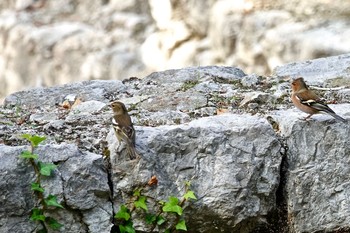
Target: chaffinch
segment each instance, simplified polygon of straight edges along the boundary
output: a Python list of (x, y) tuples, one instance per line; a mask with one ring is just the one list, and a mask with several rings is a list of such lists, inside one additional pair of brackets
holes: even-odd
[(130, 117), (125, 106), (122, 102), (118, 101), (113, 101), (110, 105), (113, 111), (113, 113), (112, 124), (116, 135), (120, 143), (122, 141), (126, 143), (126, 144), (130, 159), (134, 159), (137, 158), (137, 154), (135, 148), (135, 131)]
[(338, 115), (321, 100), (315, 93), (308, 89), (308, 87), (304, 81), (305, 80), (301, 77), (292, 81), (291, 85), (292, 87), (292, 93), (291, 98), (294, 105), (300, 110), (304, 112), (310, 114), (305, 118), (304, 119), (306, 120), (312, 116), (314, 114), (322, 113), (326, 113), (330, 115), (336, 119), (342, 121), (342, 122), (346, 122), (347, 121)]

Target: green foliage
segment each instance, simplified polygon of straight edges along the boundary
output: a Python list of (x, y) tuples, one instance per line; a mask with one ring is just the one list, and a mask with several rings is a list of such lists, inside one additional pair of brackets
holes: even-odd
[[(128, 203), (129, 208), (125, 205), (121, 205), (119, 211), (115, 214), (114, 218), (118, 220), (118, 224), (120, 232), (125, 233), (131, 233), (135, 232), (135, 228), (133, 227), (132, 216), (132, 212), (138, 209), (144, 212), (136, 211), (137, 214), (144, 214), (144, 220), (145, 224), (152, 225), (151, 232), (158, 226), (160, 232), (169, 233), (176, 231), (187, 231), (186, 221), (181, 217), (183, 215), (184, 207), (185, 203), (191, 200), (197, 200), (197, 198), (192, 190), (190, 190), (190, 182), (185, 182), (185, 193), (180, 201), (176, 196), (170, 196), (167, 201), (157, 200), (153, 198), (142, 195), (143, 188), (139, 188), (134, 191), (132, 201)], [(150, 209), (147, 202), (153, 202), (152, 208)], [(148, 185), (151, 186), (149, 181)]]
[(144, 196), (140, 196), (137, 201), (134, 202), (134, 204), (136, 208), (140, 208), (146, 211), (147, 213), (148, 209), (146, 203), (146, 199), (148, 199)]
[(22, 151), (20, 156), (25, 159), (37, 159), (38, 157), (38, 155), (34, 154), (29, 151)]
[(40, 174), (46, 176), (51, 176), (52, 171), (56, 169), (57, 166), (55, 164), (49, 163), (43, 163), (39, 161), (38, 164), (38, 165), (40, 169)]
[(193, 191), (190, 190), (188, 191), (187, 192), (184, 196), (184, 197), (186, 200), (190, 199), (197, 200), (197, 199)]
[(128, 221), (123, 225), (119, 225), (119, 229), (121, 233), (136, 233), (135, 229), (134, 229), (132, 221)]
[(29, 161), (33, 168), (35, 173), (35, 182), (31, 182), (31, 189), (34, 193), (37, 200), (38, 206), (32, 209), (30, 218), (32, 221), (36, 221), (40, 223), (42, 228), (36, 232), (48, 233), (48, 227), (54, 230), (59, 230), (63, 225), (59, 223), (56, 219), (46, 216), (45, 212), (48, 211), (47, 207), (49, 206), (55, 208), (65, 208), (57, 202), (57, 196), (49, 194), (45, 199), (44, 195), (45, 189), (41, 185), (41, 180), (42, 176), (51, 176), (52, 172), (57, 166), (52, 163), (44, 163), (38, 160), (38, 155), (34, 153), (34, 149), (38, 147), (38, 145), (46, 139), (46, 137), (42, 137), (35, 135), (23, 134), (21, 137), (28, 140), (30, 142), (31, 146), (30, 150), (26, 150), (20, 153), (20, 157), (24, 159)]
[(34, 221), (45, 221), (45, 216), (43, 215), (43, 211), (37, 208), (34, 208), (32, 211), (32, 213), (30, 217), (31, 220)]
[(123, 204), (120, 208), (120, 209), (116, 214), (114, 217), (117, 219), (122, 219), (127, 221), (129, 220), (131, 216), (130, 217), (130, 212), (128, 208), (124, 205)]
[(27, 139), (31, 144), (34, 148), (38, 146), (42, 141), (46, 140), (46, 137), (42, 137), (35, 135), (34, 136), (27, 134), (23, 134), (22, 137), (23, 138)]
[(164, 212), (172, 212), (176, 213), (181, 216), (183, 211), (181, 206), (178, 205), (179, 201), (178, 198), (171, 196), (169, 197), (169, 201), (164, 204), (163, 209)]
[(183, 220), (181, 220), (177, 223), (175, 227), (176, 227), (176, 230), (180, 230), (187, 231), (187, 226), (186, 228), (185, 220), (181, 219)]
[(55, 195), (51, 195), (51, 194), (45, 199), (45, 203), (49, 206), (52, 206), (60, 208), (65, 208), (62, 205), (57, 202), (57, 197)]
[(44, 187), (43, 189), (39, 183), (32, 182), (31, 185), (31, 190), (36, 191), (43, 193), (44, 191)]
[(63, 225), (58, 222), (57, 221), (57, 220), (51, 217), (47, 217), (46, 220), (47, 224), (49, 225), (51, 229), (55, 230), (59, 230)]

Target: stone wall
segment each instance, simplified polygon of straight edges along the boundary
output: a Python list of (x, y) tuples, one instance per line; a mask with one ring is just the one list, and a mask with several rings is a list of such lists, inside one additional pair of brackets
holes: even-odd
[[(28, 147), (27, 142), (19, 136), (24, 133), (44, 135), (48, 138), (44, 144), (35, 150), (43, 162), (54, 162), (57, 166), (53, 177), (43, 181), (48, 190), (58, 196), (59, 201), (66, 208), (49, 212), (64, 225), (60, 232), (89, 232), (110, 233), (113, 225), (112, 217), (122, 204), (129, 201), (135, 188), (140, 187), (154, 175), (158, 178), (158, 185), (144, 191), (146, 195), (165, 199), (171, 195), (180, 196), (186, 180), (191, 180), (193, 190), (199, 199), (183, 212), (190, 232), (348, 232), (350, 228), (349, 154), (350, 80), (349, 73), (350, 55), (344, 55), (298, 63), (289, 64), (277, 68), (271, 77), (248, 75), (238, 68), (218, 66), (197, 67), (153, 73), (141, 79), (87, 81), (48, 88), (40, 88), (14, 93), (6, 97), (4, 106), (0, 106), (0, 197), (0, 232), (32, 232), (36, 226), (29, 218), (29, 212), (34, 204), (29, 184), (33, 178), (33, 172), (29, 164), (18, 155)], [(347, 119), (347, 123), (339, 122), (328, 115), (315, 115), (307, 122), (301, 119), (305, 114), (294, 108), (289, 99), (290, 78), (301, 75), (329, 104), (336, 113)], [(111, 128), (111, 111), (107, 104), (117, 98), (127, 105), (137, 133), (136, 148), (141, 156), (139, 160), (130, 161)], [(135, 226), (139, 231), (150, 232), (150, 229), (136, 220)], [(317, 73), (322, 78), (316, 80)]]

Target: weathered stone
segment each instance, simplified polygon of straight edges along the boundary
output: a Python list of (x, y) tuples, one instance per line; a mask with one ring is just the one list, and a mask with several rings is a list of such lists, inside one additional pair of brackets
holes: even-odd
[[(166, 200), (170, 195), (183, 196), (184, 181), (191, 180), (193, 190), (199, 199), (184, 210), (184, 215), (190, 232), (285, 232), (289, 230), (297, 232), (332, 231), (348, 228), (346, 177), (348, 125), (338, 122), (328, 115), (314, 115), (308, 123), (297, 119), (307, 115), (292, 107), (289, 98), (290, 79), (286, 78), (260, 76), (254, 85), (242, 87), (242, 79), (247, 78), (244, 72), (236, 67), (207, 67), (195, 67), (154, 73), (142, 79), (134, 78), (122, 81), (91, 81), (56, 87), (35, 89), (11, 94), (5, 101), (5, 106), (0, 106), (0, 144), (0, 171), (0, 196), (6, 198), (0, 200), (4, 210), (0, 210), (0, 231), (17, 233), (34, 229), (35, 225), (28, 218), (33, 201), (28, 184), (32, 178), (33, 170), (17, 156), (28, 143), (19, 136), (24, 133), (43, 135), (47, 137), (45, 144), (36, 149), (41, 160), (58, 164), (53, 177), (42, 181), (48, 192), (55, 194), (67, 209), (50, 213), (65, 225), (60, 232), (111, 232), (113, 215), (123, 203), (129, 202), (135, 188), (143, 186), (155, 174), (159, 181), (157, 186), (142, 190), (146, 195)], [(105, 105), (117, 98), (125, 103), (136, 129), (136, 147), (141, 159), (130, 161), (125, 149), (125, 143), (119, 143), (111, 126), (112, 110)], [(317, 93), (336, 104), (329, 105), (338, 114), (346, 119), (350, 117), (347, 88), (317, 89)], [(237, 107), (247, 93), (259, 93), (262, 97), (246, 103), (245, 107)], [(134, 211), (135, 226), (138, 230), (146, 232), (150, 231)], [(339, 201), (340, 205), (329, 205), (328, 200)], [(18, 193), (24, 197), (10, 196), (12, 192)]]
[[(347, 142), (350, 132), (349, 124), (338, 122), (329, 115), (315, 115), (307, 122), (298, 119), (304, 115), (298, 110), (292, 109), (290, 110), (277, 112), (276, 118), (279, 123), (281, 134), (286, 140), (287, 149), (286, 162), (288, 165), (286, 180), (286, 198), (288, 209), (288, 217), (290, 221), (293, 232), (314, 232), (321, 231), (336, 232), (337, 229), (350, 229), (349, 192), (348, 186), (349, 160), (350, 147)], [(350, 118), (350, 104), (329, 105), (335, 112), (345, 118)]]
[[(196, 232), (231, 231), (235, 231), (239, 228), (249, 230), (248, 226), (255, 227), (269, 212), (275, 208), (275, 194), (279, 179), (279, 168), (281, 160), (279, 143), (267, 121), (247, 115), (236, 115), (228, 114), (212, 117), (199, 119), (184, 125), (168, 126), (162, 126), (154, 128), (146, 127), (136, 127), (138, 137), (136, 143), (141, 159), (138, 164), (127, 161), (128, 156), (119, 156), (112, 153), (112, 166), (115, 171), (112, 177), (115, 185), (113, 190), (119, 195), (115, 201), (118, 205), (122, 204), (120, 197), (133, 191), (134, 187), (148, 181), (153, 175), (157, 176), (159, 183), (157, 190), (150, 191), (148, 195), (154, 195), (154, 191), (163, 199), (170, 195), (181, 195), (180, 190), (186, 180), (191, 180), (196, 194), (200, 200), (195, 204), (197, 209), (186, 214), (188, 224), (196, 228)], [(119, 144), (111, 131), (108, 142), (113, 146)], [(208, 209), (213, 210), (209, 214)], [(217, 223), (212, 225), (212, 221)]]
[[(350, 64), (350, 54), (345, 54), (343, 55), (317, 59), (310, 61), (301, 62), (297, 62), (278, 67), (274, 69), (274, 75), (284, 78), (285, 77), (291, 77), (293, 78), (298, 77), (302, 77), (309, 83), (314, 85), (316, 84), (318, 85), (327, 83), (332, 84), (333, 81), (338, 79), (343, 80), (342, 85), (349, 85), (350, 81), (350, 75), (348, 71)], [(334, 67), (338, 67), (335, 70)]]
[[(110, 190), (108, 185), (106, 172), (100, 155), (89, 153), (83, 153), (78, 150), (76, 146), (65, 144), (60, 145), (42, 145), (34, 151), (39, 155), (39, 159), (44, 162), (52, 162), (59, 166), (52, 177), (42, 180), (42, 185), (45, 189), (45, 195), (52, 194), (58, 196), (58, 201), (62, 203), (65, 209), (59, 209), (48, 212), (56, 217), (58, 221), (64, 225), (62, 232), (78, 232), (86, 226), (92, 232), (109, 232), (110, 226), (110, 218), (112, 214), (112, 204), (109, 199)], [(0, 173), (2, 178), (0, 182), (2, 201), (4, 202), (0, 211), (1, 219), (0, 232), (7, 232), (11, 229), (12, 232), (21, 232), (21, 229), (25, 231), (33, 231), (35, 226), (34, 222), (29, 221), (30, 210), (34, 205), (35, 199), (30, 188), (30, 184), (34, 178), (34, 171), (29, 162), (19, 157), (21, 151), (29, 148), (21, 147), (11, 147), (0, 144)], [(99, 221), (89, 220), (92, 215), (84, 211), (89, 211), (100, 216)], [(87, 219), (80, 217), (87, 215)]]

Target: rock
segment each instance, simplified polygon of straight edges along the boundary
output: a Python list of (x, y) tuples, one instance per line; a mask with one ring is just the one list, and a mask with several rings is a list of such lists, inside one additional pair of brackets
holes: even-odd
[[(350, 64), (350, 54), (343, 54), (345, 55), (336, 56), (325, 58), (316, 59), (311, 61), (293, 63), (278, 67), (273, 71), (273, 74), (279, 77), (291, 77), (293, 78), (302, 76), (309, 84), (315, 85), (315, 84), (319, 85), (322, 83), (327, 83), (331, 84), (334, 80), (343, 80), (343, 85), (345, 84), (349, 85), (350, 81), (350, 76), (347, 70)], [(337, 69), (333, 69), (336, 65)]]
[[(279, 152), (280, 147), (271, 127), (265, 120), (247, 115), (235, 115), (229, 114), (199, 119), (183, 125), (152, 127), (137, 127), (138, 136), (137, 141), (137, 148), (142, 158), (134, 168), (132, 173), (127, 170), (121, 175), (116, 175), (129, 166), (124, 157), (113, 159), (112, 167), (117, 170), (114, 177), (115, 193), (128, 193), (139, 183), (147, 182), (150, 177), (154, 175), (159, 179), (159, 185), (156, 191), (159, 196), (165, 198), (170, 195), (181, 195), (179, 192), (185, 180), (190, 180), (200, 200), (196, 204), (196, 212), (190, 212), (186, 213), (187, 223), (191, 226), (195, 226), (198, 232), (226, 231), (245, 228), (250, 224), (255, 225), (269, 213), (274, 207), (275, 192), (278, 186), (279, 170), (281, 159)], [(121, 205), (122, 200), (118, 199), (114, 200)], [(216, 224), (206, 220), (211, 218)], [(111, 134), (110, 143), (114, 142)], [(233, 221), (226, 221), (222, 219), (230, 219)], [(208, 209), (214, 210), (209, 214)], [(174, 188), (174, 183), (179, 188)], [(150, 196), (154, 191), (150, 191)]]
[[(42, 183), (47, 193), (53, 194), (58, 196), (58, 202), (64, 205), (66, 209), (58, 209), (49, 212), (61, 223), (64, 224), (62, 232), (79, 232), (79, 229), (87, 228), (92, 232), (109, 232), (110, 226), (110, 218), (112, 214), (112, 204), (109, 199), (110, 192), (107, 180), (106, 172), (104, 168), (101, 156), (90, 153), (83, 153), (78, 150), (76, 146), (65, 144), (60, 145), (48, 145), (40, 146), (35, 152), (39, 155), (39, 159), (44, 162), (53, 162), (58, 166), (53, 177), (43, 180)], [(11, 229), (12, 232), (20, 232), (26, 227), (26, 231), (34, 231), (36, 226), (33, 222), (29, 221), (29, 211), (34, 205), (34, 198), (30, 188), (30, 184), (34, 177), (34, 171), (30, 164), (18, 156), (26, 147), (13, 147), (0, 145), (1, 156), (0, 174), (2, 174), (2, 178), (0, 182), (2, 201), (10, 204), (1, 203), (3, 207), (0, 211), (1, 221), (0, 231), (7, 232)], [(98, 221), (90, 219), (92, 214), (100, 216)]]
[(263, 104), (261, 103), (266, 103), (275, 102), (275, 97), (267, 93), (259, 92), (248, 92), (250, 93), (246, 93), (244, 98), (240, 104), (240, 107), (243, 107), (248, 104), (253, 102), (256, 103)]
[[(0, 179), (0, 205), (0, 232), (18, 232), (33, 231), (36, 225), (29, 220), (29, 214), (34, 202), (28, 185), (33, 177), (33, 170), (17, 156), (29, 144), (19, 136), (24, 133), (47, 136), (45, 143), (37, 148), (36, 152), (44, 162), (54, 162), (58, 166), (52, 178), (42, 179), (47, 191), (56, 195), (66, 208), (49, 213), (64, 224), (61, 232), (111, 232), (113, 215), (123, 204), (131, 202), (135, 188), (144, 187), (142, 193), (150, 197), (166, 200), (171, 195), (182, 197), (184, 190), (184, 182), (190, 180), (198, 200), (192, 203), (183, 211), (189, 231), (203, 232), (282, 232), (293, 231), (297, 232), (334, 231), (348, 229), (347, 180), (348, 125), (338, 122), (329, 115), (315, 115), (307, 122), (298, 119), (307, 115), (292, 107), (289, 97), (290, 84), (288, 78), (259, 76), (258, 82), (250, 86), (241, 85), (251, 79), (242, 70), (233, 67), (205, 66), (153, 73), (143, 79), (133, 78), (121, 81), (89, 81), (48, 88), (41, 88), (14, 93), (5, 99), (5, 105), (0, 107), (0, 174), (5, 179)], [(141, 158), (130, 160), (124, 143), (119, 143), (111, 126), (112, 110), (106, 106), (109, 102), (117, 99), (124, 102), (134, 123), (136, 132), (136, 149)], [(347, 120), (350, 116), (347, 91), (345, 87), (326, 89), (318, 88), (317, 92), (329, 102), (332, 109)], [(137, 211), (132, 213), (135, 228), (139, 231), (150, 232)], [(158, 186), (149, 187), (145, 185), (154, 174), (158, 180)], [(333, 64), (336, 70), (344, 65), (342, 61)], [(244, 106), (238, 107), (241, 102)]]
[[(348, 203), (349, 189), (345, 188), (349, 185), (348, 179), (349, 169), (347, 165), (349, 161), (347, 155), (349, 152), (350, 146), (346, 143), (350, 130), (349, 125), (335, 121), (330, 115), (319, 115), (315, 116), (308, 122), (302, 121), (297, 118), (300, 114), (299, 110), (292, 109), (285, 111), (279, 111), (277, 117), (281, 131), (281, 135), (285, 136), (288, 147), (286, 158), (286, 162), (288, 166), (286, 181), (286, 199), (289, 213), (288, 217), (291, 221), (291, 229), (296, 232), (308, 232), (325, 231), (334, 232), (340, 229), (349, 229), (349, 223), (350, 213), (347, 207)], [(329, 105), (338, 114), (349, 120), (350, 114), (350, 104)]]
[(257, 84), (258, 84), (259, 80), (259, 76), (255, 74), (251, 74), (253, 75), (248, 75), (242, 78), (241, 83), (244, 87), (251, 87)]

